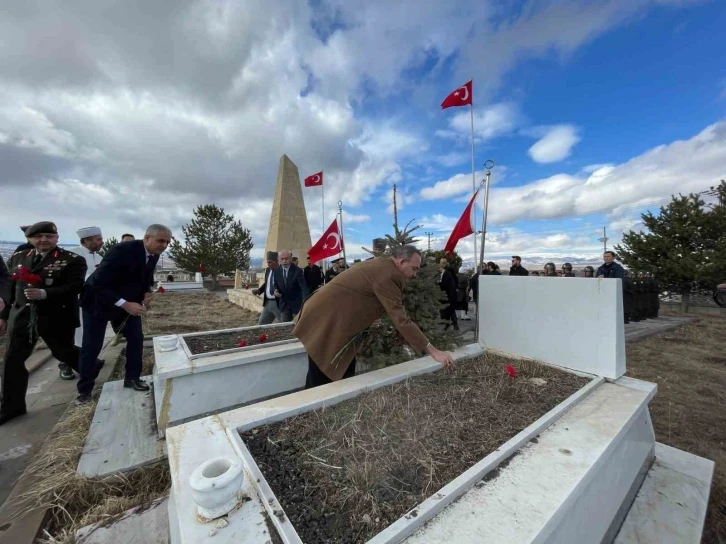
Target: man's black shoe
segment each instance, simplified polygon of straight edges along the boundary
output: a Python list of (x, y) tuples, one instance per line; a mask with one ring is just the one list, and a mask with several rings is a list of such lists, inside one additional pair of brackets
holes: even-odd
[(90, 395), (84, 394), (79, 394), (76, 398), (74, 402), (76, 406), (80, 406), (88, 403), (92, 401), (92, 397)]
[(15, 418), (26, 414), (28, 411), (24, 408), (13, 412), (4, 413), (0, 413), (0, 426)]
[(137, 391), (149, 391), (150, 387), (144, 382), (140, 380), (124, 380), (124, 388), (132, 388)]
[(76, 377), (74, 372), (70, 367), (66, 366), (62, 366), (60, 369), (60, 378), (64, 380), (74, 380)]

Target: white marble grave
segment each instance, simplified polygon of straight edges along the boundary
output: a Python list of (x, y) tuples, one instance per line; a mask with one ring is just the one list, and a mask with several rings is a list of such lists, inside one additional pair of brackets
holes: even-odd
[(620, 279), (567, 278), (492, 276), (485, 275), (479, 277), (479, 299), (484, 302), (479, 306), (479, 342), (486, 348), (522, 357), (535, 359), (612, 379), (622, 376), (626, 368), (624, 323), (621, 284)]
[(256, 329), (267, 331), (290, 327), (291, 323), (269, 325), (157, 337), (153, 339), (155, 362), (153, 376), (156, 420), (160, 436), (164, 436), (167, 427), (207, 414), (269, 398), (302, 388), (306, 377), (308, 361), (306, 352), (299, 341), (292, 339), (202, 354), (192, 354), (184, 338), (208, 334)]
[[(651, 529), (651, 542), (698, 542), (702, 530), (714, 463), (656, 443), (647, 405), (656, 392), (656, 385), (626, 377), (621, 287), (619, 280), (481, 277), (479, 296), (482, 302), (478, 343), (456, 350), (456, 358), (480, 355), (486, 350), (537, 360), (592, 378), (587, 385), (384, 530), (370, 541), (377, 544), (400, 542), (514, 543), (527, 542), (569, 543), (638, 542)], [(260, 402), (167, 429), (167, 439), (173, 484), (169, 504), (170, 535), (172, 543), (227, 542), (263, 543), (270, 540), (269, 530), (275, 530), (284, 543), (301, 542), (238, 433), (349, 399), (364, 392), (441, 368), (429, 356), (338, 382)], [(250, 499), (225, 517), (226, 526), (210, 538), (210, 525), (200, 522), (189, 479), (200, 465), (217, 456), (243, 462), (246, 473), (239, 495)], [(493, 473), (504, 460), (510, 461)]]

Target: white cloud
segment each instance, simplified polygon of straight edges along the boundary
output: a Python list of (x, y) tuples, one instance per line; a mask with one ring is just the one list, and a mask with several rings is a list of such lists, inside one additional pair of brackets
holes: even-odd
[(529, 148), (528, 153), (531, 158), (536, 162), (541, 163), (549, 163), (561, 161), (571, 155), (572, 147), (581, 140), (574, 126), (564, 124), (546, 128), (544, 135), (534, 144)]
[(721, 121), (707, 127), (691, 138), (656, 147), (622, 164), (606, 166), (594, 171), (589, 177), (559, 174), (518, 187), (493, 188), (490, 197), (490, 218), (493, 224), (504, 224), (523, 219), (541, 219), (614, 212), (620, 207), (644, 206), (664, 201), (672, 194), (694, 192), (707, 188), (726, 176), (726, 121)]
[[(523, 117), (517, 104), (512, 102), (503, 102), (490, 105), (480, 110), (475, 109), (474, 116), (474, 132), (476, 141), (487, 141), (500, 136), (510, 134), (523, 123)], [(436, 131), (436, 136), (452, 139), (469, 139), (471, 132), (471, 116), (469, 108), (461, 108), (449, 121), (449, 129)]]

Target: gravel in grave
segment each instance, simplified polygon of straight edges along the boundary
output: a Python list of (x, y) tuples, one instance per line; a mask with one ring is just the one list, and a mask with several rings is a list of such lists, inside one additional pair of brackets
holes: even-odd
[[(458, 363), (454, 371), (438, 371), (382, 388), (336, 405), (242, 433), (242, 437), (302, 541), (308, 543), (354, 543), (365, 542), (585, 385), (589, 380), (533, 362), (519, 361), (489, 355)], [(511, 378), (504, 370), (509, 363), (516, 368), (519, 377)]]
[[(286, 324), (279, 327), (259, 328), (255, 328), (232, 332), (216, 333), (204, 335), (183, 337), (192, 354), (199, 354), (212, 352), (240, 347), (240, 341), (245, 340), (247, 347), (264, 343), (276, 342), (296, 338), (292, 333), (293, 328), (291, 324)], [(259, 339), (262, 334), (266, 335), (264, 342)]]

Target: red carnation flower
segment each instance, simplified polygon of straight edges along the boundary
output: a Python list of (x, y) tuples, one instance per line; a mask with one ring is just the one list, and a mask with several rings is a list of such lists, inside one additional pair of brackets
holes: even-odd
[(240, 340), (238, 345), (240, 346), (238, 347), (246, 347), (247, 345), (247, 344), (246, 340)]
[(266, 341), (267, 339), (267, 335), (263, 333), (259, 337), (259, 341), (262, 343)]
[(164, 293), (166, 290), (163, 286), (159, 286), (158, 290), (156, 290), (160, 293)]
[(517, 370), (511, 365), (506, 365), (505, 367), (505, 371), (512, 379), (517, 378)]

